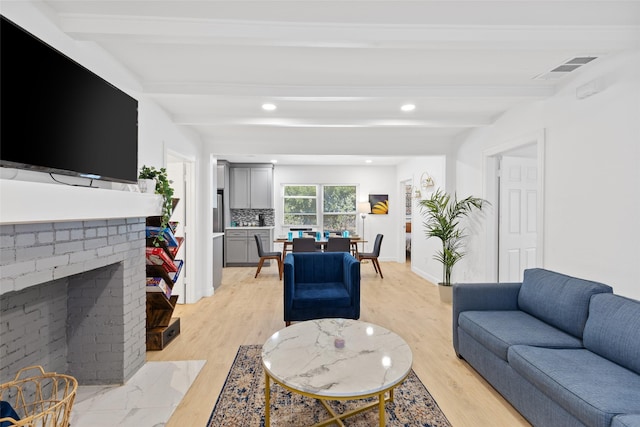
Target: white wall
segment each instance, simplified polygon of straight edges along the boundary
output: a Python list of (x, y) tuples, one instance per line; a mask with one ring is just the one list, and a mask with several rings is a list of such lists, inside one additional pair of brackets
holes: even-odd
[[(276, 165), (274, 169), (274, 197), (276, 236), (285, 234), (281, 227), (283, 220), (283, 195), (282, 184), (350, 184), (359, 186), (358, 202), (368, 201), (368, 194), (389, 194), (389, 215), (367, 215), (365, 227), (366, 251), (372, 251), (376, 234), (380, 233), (384, 235), (379, 260), (384, 261), (397, 261), (397, 253), (395, 249), (398, 245), (398, 240), (401, 236), (396, 226), (404, 219), (404, 195), (400, 199), (397, 193), (396, 168), (392, 166), (290, 166)], [(358, 215), (357, 224), (357, 230), (361, 234), (362, 226), (362, 221)]]
[[(207, 269), (212, 260), (211, 223), (211, 211), (207, 196), (211, 189), (208, 158), (202, 151), (202, 143), (195, 133), (183, 129), (175, 125), (163, 109), (142, 93), (142, 86), (135, 76), (98, 45), (92, 42), (75, 41), (61, 31), (49, 16), (54, 16), (45, 4), (22, 2), (2, 2), (2, 13), (8, 18), (138, 100), (138, 145), (138, 165), (161, 167), (166, 166), (166, 152), (170, 150), (196, 162), (196, 192), (197, 196), (196, 211), (196, 221), (198, 229), (203, 230), (202, 234), (193, 233), (198, 240), (196, 244), (196, 264), (198, 268), (194, 277), (199, 294), (205, 295), (212, 293), (211, 276)], [(46, 174), (21, 172), (14, 176), (8, 177), (6, 171), (2, 171), (3, 178), (50, 182)], [(113, 189), (126, 188), (120, 184), (112, 184)], [(76, 202), (83, 203), (80, 196)]]
[[(492, 126), (473, 132), (461, 145), (457, 155), (456, 186), (459, 193), (478, 195), (482, 193), (484, 179), (482, 163), (483, 151), (530, 133), (544, 131), (545, 141), (544, 259), (542, 267), (575, 276), (602, 282), (613, 286), (614, 292), (640, 300), (640, 274), (637, 267), (640, 260), (640, 119), (640, 50), (597, 60), (562, 86), (552, 98), (525, 106), (507, 113)], [(476, 272), (473, 277), (465, 276), (466, 281), (483, 281), (489, 277), (484, 259), (482, 243), (461, 264), (466, 271)], [(575, 88), (597, 78), (602, 78), (606, 87), (602, 92), (582, 100), (575, 97)], [(483, 234), (477, 238), (485, 241)]]

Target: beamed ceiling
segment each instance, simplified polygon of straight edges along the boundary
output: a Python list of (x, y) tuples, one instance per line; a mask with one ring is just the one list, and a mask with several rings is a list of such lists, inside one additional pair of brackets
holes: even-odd
[[(139, 78), (144, 93), (165, 109), (174, 122), (195, 132), (212, 153), (235, 161), (279, 159), (281, 164), (360, 163), (369, 157), (377, 164), (393, 164), (409, 156), (443, 153), (472, 129), (490, 125), (507, 110), (551, 96), (562, 85), (588, 67), (622, 51), (640, 48), (640, 1), (456, 1), (376, 1), (354, 0), (328, 1), (153, 1), (67, 1), (47, 0), (42, 3), (59, 28), (75, 40), (96, 42)], [(549, 73), (555, 68), (577, 57), (598, 57), (569, 74)], [(416, 105), (414, 111), (404, 112), (399, 108), (408, 103)], [(266, 112), (260, 106), (272, 102), (278, 109)]]

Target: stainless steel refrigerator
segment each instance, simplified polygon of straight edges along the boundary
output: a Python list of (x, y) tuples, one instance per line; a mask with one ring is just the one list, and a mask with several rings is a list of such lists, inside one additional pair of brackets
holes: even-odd
[(224, 209), (223, 194), (223, 190), (217, 190), (217, 208), (213, 208), (213, 232), (224, 232)]

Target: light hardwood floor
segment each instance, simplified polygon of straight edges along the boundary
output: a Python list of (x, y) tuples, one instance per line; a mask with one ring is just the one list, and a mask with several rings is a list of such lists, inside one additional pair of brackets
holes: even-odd
[[(451, 342), (451, 306), (441, 303), (435, 286), (411, 272), (408, 264), (381, 263), (385, 279), (376, 276), (370, 263), (361, 265), (361, 320), (380, 325), (401, 335), (409, 344), (413, 352), (413, 368), (454, 427), (503, 426), (507, 427), (530, 426), (525, 420), (465, 362), (456, 357)], [(240, 345), (261, 344), (276, 331), (284, 327), (283, 315), (282, 282), (278, 280), (277, 269), (273, 266), (263, 268), (258, 278), (254, 280), (255, 268), (224, 268), (222, 285), (212, 297), (204, 298), (195, 304), (178, 306), (176, 313), (181, 319), (181, 335), (162, 351), (146, 353), (148, 361), (207, 360), (206, 364), (167, 425), (168, 427), (205, 426), (238, 349)]]

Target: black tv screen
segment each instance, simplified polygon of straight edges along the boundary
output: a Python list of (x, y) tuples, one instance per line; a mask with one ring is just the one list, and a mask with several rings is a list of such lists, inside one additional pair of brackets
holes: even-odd
[(7, 167), (20, 168), (121, 182), (137, 182), (137, 163), (138, 144), (137, 111), (138, 101), (2, 16), (0, 46), (0, 165)]

